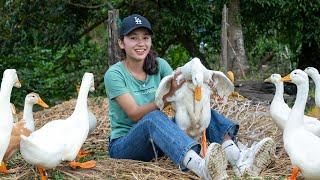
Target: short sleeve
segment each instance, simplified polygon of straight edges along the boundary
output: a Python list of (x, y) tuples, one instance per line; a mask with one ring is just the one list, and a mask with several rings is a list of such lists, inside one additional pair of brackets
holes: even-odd
[(126, 84), (126, 82), (123, 75), (119, 70), (110, 68), (105, 74), (104, 78), (104, 82), (106, 90), (106, 92), (110, 99), (112, 99), (116, 97), (129, 92), (129, 90)]
[(165, 60), (161, 58), (157, 58), (159, 63), (159, 67), (160, 73), (161, 78), (166, 77), (164, 76), (171, 75), (173, 71), (173, 70), (166, 60)]

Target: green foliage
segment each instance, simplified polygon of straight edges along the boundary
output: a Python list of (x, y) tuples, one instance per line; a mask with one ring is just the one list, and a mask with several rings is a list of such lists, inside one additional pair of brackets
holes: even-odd
[[(79, 41), (81, 35), (85, 28), (91, 25), (92, 23), (105, 16), (107, 8), (102, 6), (97, 12), (90, 9), (78, 7), (70, 2), (61, 0), (55, 1), (44, 1), (36, 0), (31, 2), (27, 1), (7, 1), (0, 12), (0, 30), (1, 34), (0, 39), (0, 54), (9, 55), (7, 54), (16, 53), (12, 51), (23, 46), (38, 46), (48, 48), (58, 48), (66, 44), (73, 44)], [(101, 1), (92, 1), (89, 0), (80, 2), (84, 4), (88, 4), (101, 3)]]
[[(267, 39), (275, 40), (279, 44), (285, 44), (293, 54), (292, 59), (292, 63), (299, 64), (302, 62), (313, 61), (310, 56), (307, 55), (305, 59), (301, 59), (301, 54), (309, 54), (312, 52), (315, 59), (320, 55), (320, 29), (318, 28), (320, 24), (320, 18), (319, 14), (320, 8), (320, 1), (312, 1), (314, 2), (295, 0), (291, 1), (275, 0), (271, 1), (267, 0), (251, 1), (253, 0), (245, 0), (247, 1), (242, 1), (241, 6), (242, 21), (244, 25), (245, 42), (247, 48), (247, 52), (254, 50), (257, 45), (256, 40), (263, 37)], [(268, 46), (268, 42), (264, 45)], [(277, 48), (275, 45), (273, 48)], [(296, 68), (297, 66), (292, 67)]]
[(23, 56), (14, 54), (8, 56), (0, 59), (1, 63), (0, 70), (2, 72), (8, 68), (13, 68), (17, 69), (19, 78), (22, 83), (22, 88), (15, 90), (12, 94), (12, 102), (20, 108), (23, 104), (25, 95), (31, 91), (39, 93), (42, 98), (48, 103), (52, 105), (59, 102), (63, 99), (69, 99), (77, 95), (76, 86), (80, 84), (84, 72), (94, 72), (96, 85), (97, 85), (95, 94), (104, 94), (103, 79), (103, 74), (107, 64), (105, 50), (95, 44), (91, 44), (86, 41), (82, 41), (81, 43), (73, 45), (66, 45), (56, 50), (41, 47), (27, 48), (21, 48), (20, 50), (23, 54)]
[[(36, 0), (31, 2), (27, 1), (5, 1), (0, 12), (0, 67), (1, 77), (3, 71), (8, 68), (13, 68), (17, 69), (19, 78), (23, 84), (21, 89), (13, 89), (11, 101), (20, 109), (24, 102), (25, 95), (31, 91), (38, 92), (43, 99), (51, 105), (76, 96), (76, 85), (80, 84), (82, 76), (84, 72), (94, 72), (96, 84), (97, 85), (95, 95), (100, 95), (104, 94), (103, 79), (103, 74), (107, 67), (107, 58), (106, 41), (105, 36), (95, 36), (95, 39), (100, 41), (91, 41), (90, 36), (83, 36), (83, 34), (89, 26), (106, 17), (107, 12), (107, 7), (103, 0), (99, 1), (69, 1), (44, 1)], [(93, 7), (98, 4), (102, 6)]]
[(52, 172), (52, 179), (55, 180), (63, 180), (64, 178), (63, 172), (62, 174), (58, 169), (54, 169)]
[[(249, 61), (252, 73), (256, 72), (261, 71), (262, 65), (263, 65), (267, 65), (267, 68), (263, 71), (268, 75), (269, 75), (273, 73), (285, 74), (289, 72), (295, 67), (297, 66), (296, 60), (297, 58), (295, 55), (297, 54), (290, 49), (289, 50), (289, 45), (283, 44), (278, 42), (276, 38), (272, 38), (272, 37), (267, 38), (262, 36), (255, 41), (255, 45), (256, 45), (254, 48), (247, 52), (247, 56), (250, 61)], [(263, 59), (270, 54), (273, 54), (274, 56), (270, 62), (266, 62), (262, 64), (261, 59)], [(299, 49), (295, 50), (299, 52)]]
[(180, 44), (178, 45), (174, 45), (170, 46), (165, 54), (167, 55), (163, 57), (166, 59), (173, 69), (175, 69), (180, 66), (182, 66), (187, 62), (190, 60), (190, 56), (185, 48)]
[(176, 46), (183, 46), (192, 57), (197, 56), (203, 56), (199, 51), (199, 43), (202, 41), (209, 43), (209, 42), (217, 49), (220, 44), (220, 29), (221, 15), (220, 10), (223, 5), (224, 1), (193, 0), (180, 1), (176, 0), (150, 1), (145, 1), (137, 3), (137, 0), (132, 0), (128, 1), (118, 1), (117, 7), (120, 11), (121, 18), (133, 13), (138, 13), (147, 17), (151, 22), (155, 35), (153, 41), (154, 48), (160, 55), (164, 55), (171, 45)]

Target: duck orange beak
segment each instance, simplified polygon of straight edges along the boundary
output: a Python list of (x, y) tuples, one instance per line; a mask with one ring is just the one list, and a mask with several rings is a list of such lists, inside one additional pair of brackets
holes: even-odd
[(271, 83), (271, 78), (270, 77), (266, 79), (265, 78), (264, 82)]
[(195, 89), (195, 99), (196, 101), (200, 101), (202, 97), (201, 86), (196, 86)]
[(226, 74), (226, 75), (233, 84), (234, 84), (235, 78), (234, 80), (234, 75), (232, 71), (228, 71)]
[(45, 108), (46, 108), (50, 107), (40, 98), (37, 100), (37, 104)]
[(291, 79), (290, 74), (289, 74), (284, 77), (280, 79), (284, 82), (291, 82)]
[(21, 88), (21, 83), (18, 79), (14, 84), (14, 87), (19, 88)]

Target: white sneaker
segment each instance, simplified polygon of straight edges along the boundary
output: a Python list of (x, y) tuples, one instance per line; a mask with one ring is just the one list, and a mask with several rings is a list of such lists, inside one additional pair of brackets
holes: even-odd
[(253, 176), (257, 176), (260, 175), (261, 171), (265, 169), (274, 161), (275, 157), (275, 147), (276, 149), (275, 143), (270, 137), (262, 139), (259, 143), (258, 143), (250, 148), (253, 152), (253, 162), (250, 169), (250, 173), (249, 174)]
[(250, 148), (245, 148), (241, 149), (240, 157), (238, 161), (236, 166), (234, 167), (233, 168), (237, 176), (241, 176), (246, 173), (252, 176), (259, 176), (262, 170), (263, 170), (268, 167), (267, 166), (271, 164), (274, 159), (275, 147), (275, 142), (270, 138), (264, 138), (264, 139), (257, 143), (252, 145)]
[(215, 143), (211, 143), (208, 148), (206, 155), (204, 159), (205, 161), (204, 174), (204, 178), (207, 180), (218, 180), (225, 179), (228, 177), (226, 169), (227, 169), (227, 159), (225, 153), (222, 149), (220, 144)]

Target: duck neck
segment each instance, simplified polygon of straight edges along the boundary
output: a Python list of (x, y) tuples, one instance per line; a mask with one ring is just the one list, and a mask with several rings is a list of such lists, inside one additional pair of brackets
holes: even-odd
[(90, 88), (86, 88), (82, 86), (81, 85), (77, 100), (74, 112), (73, 114), (82, 114), (86, 112), (88, 113), (87, 110), (87, 100), (89, 89)]
[(313, 80), (315, 84), (315, 101), (317, 106), (320, 107), (320, 76), (318, 73), (316, 76), (312, 77)]
[(274, 99), (275, 100), (276, 100), (282, 103), (285, 103), (283, 96), (284, 92), (284, 87), (283, 82), (280, 82), (275, 84), (276, 88)]
[(305, 107), (307, 100), (308, 96), (309, 86), (308, 82), (307, 82), (297, 86), (297, 93), (295, 102), (293, 108), (292, 106), (292, 111), (289, 116), (289, 121), (290, 121), (287, 125), (296, 127), (300, 127), (303, 126), (304, 122), (303, 118), (304, 114)]
[(0, 93), (0, 97), (2, 100), (3, 101), (7, 103), (10, 103), (10, 99), (13, 86), (14, 85), (7, 82), (5, 82), (7, 81), (3, 79), (1, 85)]
[(23, 120), (24, 120), (26, 124), (25, 123), (25, 127), (31, 131), (34, 131), (35, 129), (33, 114), (33, 104), (27, 102), (26, 101), (24, 105), (23, 116)]

